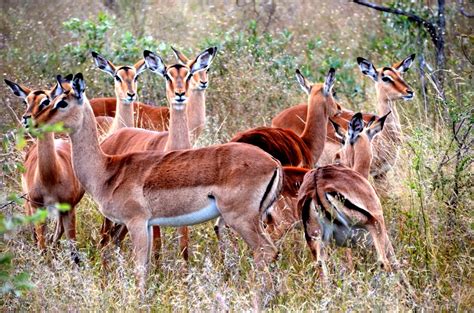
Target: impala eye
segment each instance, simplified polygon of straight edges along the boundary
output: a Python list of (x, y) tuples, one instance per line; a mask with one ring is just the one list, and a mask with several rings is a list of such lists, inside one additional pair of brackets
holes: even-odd
[(61, 108), (65, 108), (69, 105), (68, 104), (66, 101), (62, 100), (57, 103), (56, 104), (54, 108), (56, 109)]
[(117, 82), (121, 82), (122, 81), (120, 77), (118, 75), (114, 75), (114, 77)]
[(382, 81), (389, 83), (389, 82), (393, 82), (393, 80), (388, 76), (383, 76), (382, 79)]
[(50, 99), (47, 98), (45, 99), (42, 101), (41, 100), (40, 107), (44, 107), (49, 105), (50, 103)]

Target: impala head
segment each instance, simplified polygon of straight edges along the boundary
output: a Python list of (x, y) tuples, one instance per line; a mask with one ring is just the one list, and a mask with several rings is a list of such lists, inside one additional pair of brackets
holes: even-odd
[(387, 117), (391, 112), (390, 110), (386, 115), (379, 117), (374, 116), (365, 126), (362, 114), (360, 112), (353, 115), (346, 132), (343, 127), (342, 127), (332, 120), (330, 120), (334, 127), (337, 136), (343, 145), (343, 148), (335, 155), (335, 162), (340, 162), (350, 167), (354, 167), (355, 164), (365, 167), (368, 171), (373, 156), (372, 147), (372, 141), (383, 129), (384, 124)]
[(372, 63), (364, 58), (358, 57), (357, 60), (360, 69), (363, 74), (371, 78), (375, 82), (377, 91), (380, 95), (384, 95), (385, 98), (391, 100), (396, 100), (400, 99), (409, 100), (413, 99), (414, 95), (413, 89), (403, 80), (402, 76), (412, 65), (416, 54), (412, 54), (412, 55), (390, 67), (384, 67), (376, 69)]
[(101, 70), (105, 72), (114, 77), (115, 83), (115, 92), (119, 99), (123, 102), (129, 104), (137, 100), (137, 80), (140, 74), (146, 70), (146, 65), (144, 60), (140, 60), (132, 66), (122, 66), (116, 67), (111, 62), (101, 55), (96, 52), (92, 51), (92, 55), (94, 60), (95, 65)]
[[(191, 84), (191, 88), (196, 89), (203, 91), (207, 89), (209, 84), (209, 67), (204, 71), (199, 71), (192, 75)], [(192, 64), (196, 61), (197, 57), (194, 59), (189, 59), (182, 53), (173, 47), (171, 47), (174, 53), (176, 58), (178, 59), (180, 63), (187, 66), (191, 68)], [(211, 55), (211, 59), (209, 65), (215, 57), (217, 53), (217, 47), (211, 47), (205, 51), (210, 51)]]
[[(24, 86), (5, 79), (4, 81), (14, 94), (18, 97), (22, 99), (26, 107), (26, 111), (22, 116), (22, 123), (24, 127), (28, 127), (30, 119), (35, 122), (34, 117), (40, 112), (47, 108), (50, 104), (52, 100), (60, 94), (57, 83), (51, 90), (33, 90), (29, 88)], [(69, 80), (72, 79), (72, 74), (67, 76)]]
[(215, 54), (214, 48), (209, 48), (198, 55), (189, 65), (177, 64), (166, 66), (161, 57), (148, 50), (144, 50), (144, 57), (147, 67), (153, 72), (165, 78), (166, 80), (166, 91), (167, 99), (174, 109), (179, 110), (183, 110), (188, 100), (190, 87), (193, 76), (200, 72), (207, 70)]
[(333, 96), (332, 89), (334, 85), (335, 81), (335, 69), (331, 68), (326, 76), (324, 83), (318, 83), (314, 84), (309, 82), (301, 73), (298, 68), (296, 71), (296, 77), (302, 89), (307, 93), (309, 97), (308, 102), (310, 105), (312, 103), (317, 105), (320, 103), (324, 104), (325, 111), (330, 117), (336, 115), (341, 111), (341, 107), (335, 100)]
[(73, 132), (82, 126), (83, 120), (84, 108), (88, 101), (85, 95), (85, 83), (82, 74), (78, 73), (71, 80), (69, 75), (65, 79), (59, 75), (57, 77), (57, 95), (49, 106), (36, 114), (34, 118), (38, 124), (53, 124), (59, 122), (63, 122), (64, 126)]

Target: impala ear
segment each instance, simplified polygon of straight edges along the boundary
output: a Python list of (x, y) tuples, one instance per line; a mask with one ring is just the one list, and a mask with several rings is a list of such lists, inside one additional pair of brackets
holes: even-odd
[(76, 97), (79, 101), (80, 104), (82, 104), (83, 98), (84, 96), (85, 86), (86, 88), (85, 83), (82, 73), (78, 73), (74, 76), (72, 84), (72, 88)]
[(333, 68), (331, 68), (326, 76), (323, 89), (323, 93), (327, 98), (327, 96), (332, 95), (331, 92), (335, 82), (335, 69)]
[(62, 86), (62, 83), (66, 82), (70, 82), (72, 78), (72, 74), (70, 74), (63, 78), (61, 75), (57, 75), (56, 78), (56, 85), (51, 89), (50, 94), (50, 98), (53, 100), (64, 92), (64, 90)]
[(116, 67), (108, 60), (105, 57), (94, 51), (91, 52), (95, 64), (99, 69), (107, 73), (113, 77), (115, 76)]
[(190, 65), (190, 69), (191, 69), (190, 73), (191, 75), (197, 72), (204, 70), (208, 68), (212, 62), (215, 56), (217, 51), (215, 47), (210, 47), (204, 51), (199, 54), (196, 58)]
[(388, 112), (388, 113), (371, 123), (369, 127), (367, 129), (367, 134), (370, 140), (371, 140), (378, 134), (383, 130), (383, 127), (386, 119), (389, 114), (391, 114), (391, 111)]
[(375, 121), (376, 120), (376, 116), (374, 114), (369, 121), (366, 126), (366, 128), (370, 127)]
[(299, 69), (296, 69), (296, 78), (302, 89), (309, 95), (310, 95), (312, 87), (312, 85), (302, 74)]
[(414, 54), (411, 55), (403, 60), (393, 65), (393, 67), (397, 72), (401, 73), (405, 73), (410, 68), (414, 61), (416, 55)]
[(167, 77), (166, 70), (166, 66), (163, 61), (159, 56), (148, 50), (144, 50), (144, 59), (147, 66), (151, 71), (160, 75), (165, 78)]
[(171, 48), (175, 56), (181, 64), (186, 65), (190, 60), (182, 53), (176, 49), (172, 46), (171, 47)]
[(360, 133), (363, 131), (364, 127), (364, 123), (362, 115), (363, 114), (359, 112), (355, 114), (354, 115), (349, 123), (348, 132), (349, 141), (352, 146), (356, 141)]
[(25, 99), (31, 91), (32, 90), (26, 87), (25, 87), (13, 82), (6, 79), (4, 79), (5, 82), (11, 91), (18, 97)]
[(369, 77), (375, 81), (376, 83), (378, 80), (378, 74), (376, 69), (373, 64), (369, 61), (361, 57), (357, 57), (357, 62), (362, 73), (363, 74)]
[(345, 143), (346, 132), (344, 130), (339, 124), (330, 118), (329, 119), (329, 120), (334, 128), (336, 137), (343, 146)]
[(134, 67), (136, 71), (136, 77), (143, 73), (147, 68), (147, 67), (146, 63), (144, 59), (141, 60), (134, 64)]
[(331, 163), (337, 164), (341, 164), (342, 162), (341, 152), (339, 151), (334, 155), (333, 162)]

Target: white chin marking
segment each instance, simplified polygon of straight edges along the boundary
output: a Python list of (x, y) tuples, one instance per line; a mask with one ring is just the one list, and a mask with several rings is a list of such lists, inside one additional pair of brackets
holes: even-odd
[(178, 111), (184, 110), (185, 107), (185, 103), (179, 103), (175, 102), (173, 104), (173, 108), (176, 110), (180, 110)]
[(182, 215), (171, 217), (159, 217), (150, 219), (148, 223), (149, 225), (170, 226), (174, 227), (187, 226), (198, 224), (205, 222), (218, 217), (220, 213), (217, 207), (215, 199), (210, 199), (209, 205), (196, 211)]

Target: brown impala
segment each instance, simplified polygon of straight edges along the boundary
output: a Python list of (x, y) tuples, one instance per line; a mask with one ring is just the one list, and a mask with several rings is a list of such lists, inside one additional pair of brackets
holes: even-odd
[(280, 191), (282, 178), (282, 169), (278, 162), (260, 149), (250, 145), (238, 144), (226, 144), (191, 150), (181, 150), (164, 153), (155, 151), (135, 152), (112, 156), (104, 154), (99, 144), (93, 111), (85, 94), (85, 83), (81, 73), (75, 75), (72, 84), (72, 90), (59, 96), (44, 110), (37, 117), (38, 123), (55, 123), (61, 121), (70, 131), (74, 169), (80, 182), (97, 203), (102, 214), (114, 222), (125, 224), (131, 236), (135, 257), (140, 290), (144, 291), (147, 266), (153, 237), (152, 226), (181, 226), (198, 224), (222, 216), (226, 223), (240, 235), (253, 251), (257, 267), (263, 267), (275, 258), (277, 251), (272, 241), (264, 230), (262, 219), (267, 209), (272, 206)]

